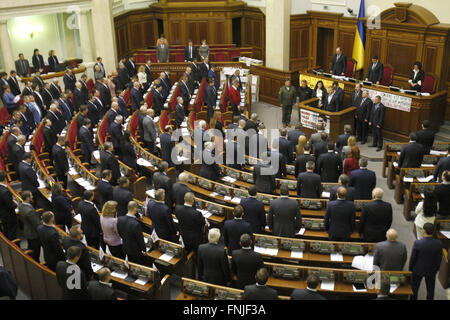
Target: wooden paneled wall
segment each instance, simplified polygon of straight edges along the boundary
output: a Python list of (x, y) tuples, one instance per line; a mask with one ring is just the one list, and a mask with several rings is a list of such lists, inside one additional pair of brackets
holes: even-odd
[(158, 20), (162, 21), (165, 36), (168, 40), (170, 45), (186, 45), (188, 40), (192, 40), (195, 45), (200, 45), (204, 38), (208, 44), (233, 44), (232, 21), (236, 18), (241, 19), (241, 37), (242, 47), (254, 47), (254, 58), (264, 59), (265, 53), (265, 17), (259, 8), (248, 7), (243, 1), (216, 1), (212, 3), (203, 1), (163, 1), (152, 5), (146, 9), (131, 11), (114, 18), (118, 56), (129, 54), (138, 49), (154, 47), (159, 36), (158, 31)]

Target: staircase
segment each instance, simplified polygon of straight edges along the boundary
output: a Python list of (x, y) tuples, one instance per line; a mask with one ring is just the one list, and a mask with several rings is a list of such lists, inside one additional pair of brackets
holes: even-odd
[(440, 128), (440, 130), (435, 136), (435, 141), (450, 141), (450, 121), (445, 121), (444, 126), (443, 124)]

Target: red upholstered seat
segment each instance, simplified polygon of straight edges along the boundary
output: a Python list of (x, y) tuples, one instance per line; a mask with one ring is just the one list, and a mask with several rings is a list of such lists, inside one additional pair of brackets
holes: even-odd
[(392, 82), (393, 68), (391, 65), (385, 64), (384, 67), (383, 76), (382, 80), (381, 85), (387, 86), (391, 86)]
[(240, 57), (240, 49), (233, 48), (232, 50), (231, 47), (228, 51), (228, 55), (230, 62), (233, 58), (237, 57)]
[(0, 171), (6, 171), (6, 167), (5, 166), (2, 158), (0, 158)]
[(132, 117), (130, 121), (130, 132), (131, 136), (135, 137), (138, 127), (139, 122), (138, 119), (138, 111), (134, 111), (136, 112), (132, 115)]
[(106, 116), (99, 126), (98, 131), (100, 141), (101, 145), (102, 143), (103, 145), (106, 140), (106, 136), (108, 132), (108, 125), (107, 116)]
[(126, 101), (127, 106), (131, 105), (130, 90), (128, 89), (127, 88), (124, 94), (124, 98), (123, 96), (125, 103)]
[(11, 116), (8, 111), (6, 107), (4, 107), (0, 109), (0, 122), (3, 126), (4, 125), (11, 120)]
[(153, 104), (153, 91), (151, 90), (147, 95), (145, 99), (145, 101), (147, 104), (149, 108), (151, 108)]
[(354, 71), (356, 70), (357, 66), (357, 61), (351, 58), (347, 60), (347, 66), (345, 74), (346, 77), (350, 77), (353, 78), (354, 76)]
[(76, 120), (78, 116), (78, 114), (77, 114), (69, 127), (68, 132), (68, 144), (70, 149), (73, 150), (74, 150), (75, 145), (77, 137), (78, 130), (76, 122), (77, 122)]
[(224, 52), (219, 52), (215, 54), (215, 61), (222, 62), (227, 61), (227, 54)]
[(89, 94), (90, 92), (91, 94), (93, 87), (94, 89), (94, 83), (93, 79), (89, 79), (86, 84), (87, 84)]
[(177, 103), (177, 97), (180, 96), (180, 90), (178, 85), (177, 88), (176, 88), (172, 97), (169, 104), (169, 107), (171, 107), (171, 110), (175, 110)]
[(152, 54), (150, 56), (151, 63), (157, 63), (157, 58), (156, 53)]
[(165, 127), (169, 122), (168, 112), (165, 110), (161, 113), (159, 121), (160, 129), (161, 132), (164, 132), (164, 130), (163, 130)]
[(184, 53), (176, 53), (175, 58), (175, 62), (184, 62)]
[(136, 56), (136, 63), (146, 63), (146, 58), (145, 54), (139, 53)]
[(422, 91), (420, 92), (433, 94), (435, 91), (436, 80), (436, 76), (432, 75), (434, 74), (425, 74), (424, 83), (423, 81), (422, 87)]
[[(9, 131), (7, 132), (5, 132), (1, 138), (0, 143), (0, 158), (6, 159), (7, 157), (7, 139), (10, 133)], [(5, 109), (7, 108), (2, 108), (2, 110)]]
[(191, 129), (192, 131), (195, 127), (196, 116), (195, 112), (191, 111), (189, 115), (188, 122)]

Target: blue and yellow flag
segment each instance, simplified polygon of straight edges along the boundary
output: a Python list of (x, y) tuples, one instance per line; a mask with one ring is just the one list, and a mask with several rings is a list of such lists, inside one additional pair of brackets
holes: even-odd
[(354, 44), (352, 58), (358, 62), (358, 70), (364, 68), (365, 41), (365, 31), (363, 23), (360, 19), (365, 17), (365, 4), (364, 0), (361, 0), (360, 7), (356, 29)]

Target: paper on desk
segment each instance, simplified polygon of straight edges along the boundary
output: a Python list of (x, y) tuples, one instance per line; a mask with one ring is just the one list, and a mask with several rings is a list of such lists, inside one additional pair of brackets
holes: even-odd
[(259, 253), (262, 254), (266, 254), (266, 248), (255, 246), (254, 249), (254, 251)]
[(305, 228), (301, 228), (299, 232), (298, 231), (297, 235), (303, 235), (306, 230)]
[(103, 265), (98, 264), (91, 262), (91, 266), (94, 273), (96, 273), (96, 272), (104, 267)]
[(139, 285), (145, 285), (148, 281), (148, 279), (140, 279), (138, 278), (134, 283), (138, 284)]
[(355, 292), (367, 292), (367, 289), (366, 288), (362, 289), (358, 289), (353, 285), (352, 285), (354, 293)]
[(302, 259), (303, 257), (303, 251), (291, 251), (291, 257), (294, 258)]
[(393, 166), (396, 167), (398, 167), (398, 162), (393, 162)]
[(398, 285), (396, 284), (390, 284), (390, 293), (393, 293), (397, 288), (398, 290)]
[(398, 155), (402, 154), (400, 153), (402, 152), (397, 152)]
[(189, 159), (187, 157), (181, 156), (177, 156), (177, 160), (180, 162), (188, 161)]
[(155, 198), (155, 189), (150, 189), (152, 190), (147, 190), (146, 192), (147, 196), (149, 196), (151, 198)]
[(420, 166), (425, 167), (434, 167), (434, 164), (423, 164)]
[(241, 199), (237, 197), (233, 197), (235, 198), (231, 199), (231, 203), (232, 202), (236, 204), (240, 204), (241, 200)]
[(122, 279), (125, 279), (127, 277), (127, 273), (123, 273), (115, 271), (114, 270), (111, 274), (111, 276)]
[(160, 260), (166, 261), (167, 262), (171, 260), (174, 256), (166, 253), (165, 253), (158, 258)]
[(330, 198), (330, 192), (322, 192), (321, 197), (324, 198)]
[(360, 270), (371, 271), (373, 270), (373, 256), (366, 254), (365, 256), (359, 255), (360, 256), (355, 256), (352, 262), (352, 267), (353, 267)]
[(439, 232), (444, 235), (447, 239), (450, 239), (450, 231), (446, 231), (442, 230)]
[(405, 178), (404, 176), (403, 181), (406, 182), (412, 183), (414, 178), (406, 177)]
[(233, 183), (237, 180), (233, 178), (228, 176), (226, 176), (222, 178), (222, 180), (232, 183)]
[(141, 158), (138, 158), (137, 160), (137, 164), (144, 167), (151, 167), (153, 166), (150, 162), (145, 159)]
[(332, 281), (322, 281), (321, 284), (321, 289), (324, 290), (334, 291), (334, 287), (335, 283), (334, 280)]
[(340, 253), (334, 253), (330, 254), (330, 261), (334, 261), (341, 262), (343, 261), (343, 255)]
[(430, 150), (430, 155), (445, 155), (446, 153), (447, 152), (432, 150)]
[(271, 255), (277, 255), (278, 253), (278, 249), (266, 248), (265, 251), (266, 254)]
[(99, 150), (96, 150), (92, 153), (95, 159), (98, 160), (100, 159), (100, 155)]
[(38, 180), (39, 184), (38, 189), (46, 188), (45, 182), (43, 180), (39, 179)]
[(219, 195), (218, 193), (214, 192), (213, 192), (208, 196), (213, 197), (215, 197)]
[(209, 210), (204, 210), (196, 209), (200, 212), (201, 212), (204, 218), (208, 218), (213, 214), (208, 211)]
[(74, 218), (77, 222), (81, 223), (82, 221), (82, 219), (81, 214), (76, 214), (78, 215), (74, 216)]
[(224, 200), (227, 201), (231, 201), (232, 198), (229, 196), (224, 196)]

